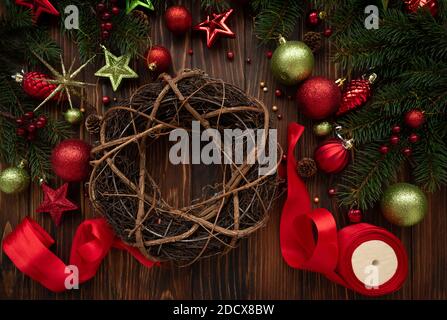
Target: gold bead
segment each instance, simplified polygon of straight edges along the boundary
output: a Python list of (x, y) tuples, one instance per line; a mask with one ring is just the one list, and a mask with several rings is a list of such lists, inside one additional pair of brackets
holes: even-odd
[(320, 200), (319, 197), (315, 196), (313, 200), (313, 201), (315, 204), (319, 203)]
[(85, 112), (85, 108), (80, 108), (80, 112), (84, 113)]
[(263, 91), (266, 92), (268, 91), (268, 88), (267, 87), (263, 87)]
[(276, 105), (272, 107), (272, 111), (275, 112), (279, 111), (278, 110), (278, 108)]
[(262, 88), (265, 87), (265, 82), (261, 81), (260, 84), (261, 89)]

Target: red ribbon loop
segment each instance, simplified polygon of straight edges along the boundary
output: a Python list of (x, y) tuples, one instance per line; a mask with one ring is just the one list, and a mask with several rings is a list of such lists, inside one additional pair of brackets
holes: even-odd
[[(312, 210), (310, 198), (305, 185), (296, 172), (296, 160), (294, 156), (294, 149), (305, 128), (297, 123), (291, 123), (288, 128), (287, 175), (288, 188), (286, 201), (283, 208), (280, 225), (280, 239), (282, 255), (287, 264), (294, 268), (313, 271), (321, 273), (331, 280), (348, 288), (369, 296), (377, 296), (393, 292), (399, 289), (405, 280), (408, 272), (408, 264), (406, 252), (401, 242), (393, 235), (384, 229), (368, 224), (362, 223), (346, 227), (337, 232), (336, 222), (333, 216), (327, 209), (321, 208)], [(382, 241), (389, 245), (396, 255), (398, 263), (397, 270), (389, 280), (375, 288), (368, 287), (356, 277), (353, 270), (351, 258), (354, 251), (359, 245), (370, 240), (377, 240)], [(316, 229), (316, 237), (312, 230)]]
[[(3, 250), (20, 271), (24, 273), (50, 290), (54, 292), (61, 292), (67, 289), (65, 283), (65, 281), (70, 272), (66, 272), (66, 266), (49, 248), (54, 242), (50, 235), (30, 217), (26, 217), (3, 241)], [(112, 247), (128, 251), (139, 261), (147, 267), (154, 266), (154, 262), (146, 258), (135, 248), (129, 246), (116, 237), (104, 218), (85, 220), (78, 228), (73, 239), (70, 260), (70, 265), (76, 266), (79, 271), (79, 283), (82, 283), (94, 277), (102, 261)]]

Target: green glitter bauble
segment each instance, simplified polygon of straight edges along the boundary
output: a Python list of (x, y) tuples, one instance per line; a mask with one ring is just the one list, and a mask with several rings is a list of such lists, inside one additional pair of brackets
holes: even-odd
[(6, 169), (0, 173), (0, 190), (5, 193), (10, 194), (16, 194), (21, 192), (25, 190), (28, 186), (30, 181), (30, 177), (28, 173), (25, 169), (18, 167), (11, 167)]
[(325, 121), (314, 125), (313, 130), (315, 134), (316, 135), (320, 137), (326, 136), (330, 134), (332, 130), (332, 126), (329, 122)]
[(399, 226), (411, 226), (420, 222), (424, 217), (428, 210), (428, 204), (426, 196), (421, 189), (414, 185), (407, 183), (397, 183), (387, 188), (382, 197), (381, 204), (382, 213), (389, 222)]
[(271, 71), (275, 78), (281, 83), (287, 85), (295, 85), (309, 77), (311, 75), (314, 64), (314, 57), (311, 50), (304, 42), (296, 41), (287, 41), (283, 40), (280, 40), (280, 44), (274, 52), (271, 61)]
[(67, 122), (71, 124), (76, 124), (80, 123), (83, 118), (83, 114), (82, 113), (79, 109), (75, 108), (70, 108), (64, 113), (64, 117)]

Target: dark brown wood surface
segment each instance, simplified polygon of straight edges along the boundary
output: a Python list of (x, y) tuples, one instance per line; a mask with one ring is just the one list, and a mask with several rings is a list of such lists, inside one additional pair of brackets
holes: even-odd
[[(55, 295), (19, 272), (0, 249), (0, 298), (13, 299), (361, 299), (361, 296), (332, 283), (321, 275), (292, 269), (285, 264), (281, 256), (279, 244), (279, 224), (283, 199), (279, 199), (271, 210), (271, 216), (268, 225), (249, 238), (240, 242), (238, 247), (225, 256), (201, 261), (189, 267), (179, 268), (168, 264), (150, 269), (143, 267), (127, 253), (114, 250), (106, 257), (97, 274), (91, 281), (81, 285), (80, 289)], [(151, 14), (151, 34), (153, 43), (165, 45), (171, 51), (173, 59), (172, 72), (185, 68), (201, 68), (209, 74), (244, 88), (248, 93), (261, 99), (270, 108), (276, 104), (283, 120), (276, 120), (276, 114), (272, 113), (273, 123), (278, 129), (280, 142), (285, 147), (287, 123), (296, 120), (308, 128), (299, 146), (299, 156), (311, 156), (318, 141), (311, 132), (312, 122), (299, 115), (293, 100), (286, 97), (294, 94), (294, 90), (278, 86), (273, 79), (269, 69), (269, 60), (265, 57), (266, 48), (259, 45), (253, 33), (252, 17), (241, 8), (237, 8), (228, 23), (236, 34), (236, 39), (222, 39), (211, 49), (206, 48), (202, 33), (176, 38), (165, 28), (161, 13)], [(384, 299), (447, 299), (447, 193), (445, 189), (429, 197), (430, 211), (424, 221), (412, 228), (399, 228), (391, 225), (384, 220), (379, 210), (372, 210), (364, 214), (364, 220), (389, 229), (403, 241), (409, 256), (409, 277), (401, 290)], [(66, 214), (60, 227), (56, 229), (48, 214), (36, 214), (35, 210), (43, 197), (39, 187), (35, 185), (22, 195), (10, 196), (0, 193), (0, 234), (3, 238), (28, 214), (55, 238), (54, 252), (64, 260), (68, 261), (72, 238), (76, 228), (84, 219), (96, 216), (90, 205), (83, 186), (71, 184), (69, 197), (80, 205), (81, 210)], [(168, 149), (162, 145), (156, 145), (151, 156), (151, 172), (159, 172), (160, 181), (164, 182), (164, 196), (172, 203), (182, 204), (188, 202), (200, 192), (201, 185), (205, 184), (213, 173), (209, 169), (197, 168), (190, 170), (169, 164), (165, 155)], [(99, 84), (88, 91), (88, 102), (102, 111), (100, 102), (102, 95), (119, 96), (129, 95), (139, 84), (151, 81), (142, 58), (133, 62), (132, 66), (140, 76), (138, 81), (126, 81), (119, 92), (114, 95), (107, 81), (100, 81), (92, 75), (99, 66), (91, 66), (83, 72), (82, 79)], [(320, 206), (332, 209), (340, 227), (347, 225), (346, 213), (338, 210), (326, 193), (331, 184), (331, 177), (318, 175), (308, 181), (310, 195), (320, 197)], [(317, 54), (314, 75), (323, 75), (332, 79), (337, 79), (336, 67), (329, 61), (331, 50), (326, 41), (321, 52)], [(62, 36), (59, 30), (54, 29), (51, 34), (62, 46), (66, 65), (78, 54), (74, 43)], [(194, 23), (203, 20), (204, 16), (197, 1), (176, 1), (182, 3), (191, 9)], [(301, 40), (304, 30), (301, 24), (291, 38)], [(281, 98), (274, 97), (276, 87), (285, 90), (285, 96)], [(235, 53), (234, 61), (228, 61), (226, 55), (228, 49)], [(267, 84), (268, 92), (263, 92), (258, 84), (263, 81)], [(81, 129), (78, 133), (80, 137), (90, 140), (89, 135)], [(55, 116), (61, 116), (60, 108), (51, 112)], [(194, 51), (192, 57), (187, 53), (190, 48)], [(60, 185), (61, 181), (55, 181), (53, 185)], [(251, 64), (246, 63), (247, 58), (251, 58)]]

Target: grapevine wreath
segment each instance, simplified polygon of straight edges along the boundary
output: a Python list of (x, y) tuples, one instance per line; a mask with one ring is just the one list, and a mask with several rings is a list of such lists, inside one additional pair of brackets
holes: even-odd
[[(175, 79), (163, 73), (157, 82), (143, 85), (123, 104), (110, 108), (103, 116), (100, 128), (100, 144), (91, 151), (95, 157), (89, 184), (90, 199), (96, 208), (103, 213), (118, 236), (129, 245), (136, 247), (147, 257), (156, 261), (171, 260), (180, 263), (191, 263), (199, 259), (222, 253), (235, 246), (237, 240), (252, 233), (264, 225), (268, 217), (268, 210), (275, 196), (277, 187), (276, 175), (258, 175), (259, 164), (250, 164), (246, 161), (240, 165), (223, 165), (223, 181), (213, 186), (214, 194), (207, 198), (196, 199), (191, 205), (177, 209), (163, 199), (159, 186), (146, 167), (146, 153), (150, 151), (150, 140), (158, 139), (176, 128), (190, 128), (192, 120), (198, 120), (203, 128), (214, 128), (223, 133), (224, 128), (257, 129), (269, 130), (269, 113), (263, 103), (247, 95), (237, 87), (212, 78), (199, 70), (183, 70)], [(263, 135), (263, 142), (267, 142), (267, 135)]]

